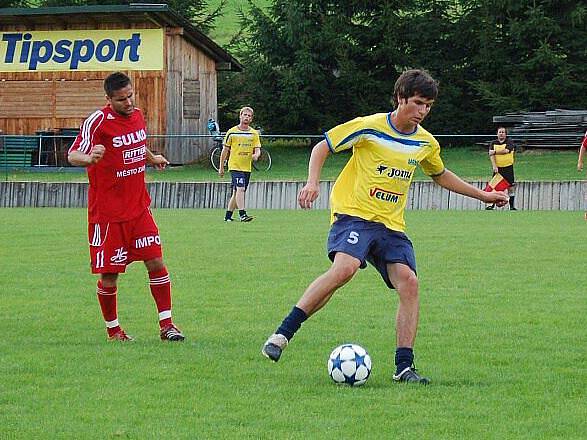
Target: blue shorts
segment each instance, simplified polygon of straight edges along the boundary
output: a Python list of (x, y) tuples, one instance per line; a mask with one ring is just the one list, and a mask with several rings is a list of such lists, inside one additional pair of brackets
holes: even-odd
[(235, 189), (238, 187), (242, 187), (246, 190), (248, 187), (250, 179), (250, 172), (231, 170), (231, 188)]
[(342, 252), (361, 260), (361, 268), (365, 268), (367, 261), (376, 268), (389, 288), (394, 288), (387, 273), (387, 263), (402, 263), (408, 266), (416, 273), (416, 266), (414, 250), (411, 242), (404, 233), (391, 230), (381, 223), (364, 220), (353, 216), (337, 214), (328, 236), (328, 256), (333, 262), (336, 252)]

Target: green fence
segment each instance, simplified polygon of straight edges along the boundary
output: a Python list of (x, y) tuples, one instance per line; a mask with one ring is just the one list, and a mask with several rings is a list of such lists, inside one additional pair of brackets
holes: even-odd
[(0, 139), (0, 168), (16, 168), (29, 167), (33, 165), (33, 154), (39, 150), (39, 140), (37, 136), (2, 136)]

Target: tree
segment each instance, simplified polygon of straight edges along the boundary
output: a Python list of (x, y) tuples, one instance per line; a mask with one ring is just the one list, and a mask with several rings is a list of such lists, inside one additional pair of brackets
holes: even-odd
[(470, 83), (475, 89), (481, 102), (495, 113), (524, 110), (542, 111), (558, 107), (567, 108), (584, 108), (587, 89), (587, 34), (585, 30), (587, 22), (587, 8), (584, 3), (569, 0), (499, 1), (475, 1), (463, 19), (479, 30), (477, 39), (471, 41), (472, 67), (476, 74), (470, 78)]
[(393, 85), (389, 78), (397, 75), (396, 65), (387, 61), (389, 57), (398, 59), (401, 54), (389, 39), (380, 40), (377, 36), (382, 28), (395, 25), (397, 17), (393, 12), (393, 2), (371, 2), (293, 1), (276, 0), (267, 14), (250, 2), (250, 10), (242, 22), (244, 31), (236, 50), (247, 68), (241, 79), (242, 88), (255, 107), (266, 128), (272, 131), (303, 132), (322, 131), (355, 115), (369, 112), (374, 107), (388, 109)]
[(21, 0), (0, 0), (0, 8), (16, 8), (33, 7), (33, 1)]
[(587, 9), (584, 3), (571, 0), (409, 0), (402, 1), (338, 0), (274, 0), (267, 14), (249, 1), (249, 9), (242, 19), (243, 32), (234, 50), (246, 66), (245, 72), (230, 85), (241, 99), (254, 105), (264, 126), (272, 131), (311, 132), (321, 131), (352, 116), (388, 110), (394, 80), (404, 68), (427, 68), (440, 82), (440, 96), (425, 126), (438, 133), (466, 133), (490, 130), (492, 116), (506, 111), (541, 110), (558, 107), (582, 108), (587, 90), (587, 33), (585, 29)]

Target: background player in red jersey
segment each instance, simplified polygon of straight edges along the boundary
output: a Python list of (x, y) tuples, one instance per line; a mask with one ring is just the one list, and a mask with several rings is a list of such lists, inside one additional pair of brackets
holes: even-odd
[(171, 310), (171, 286), (168, 272), (162, 258), (162, 249), (158, 228), (149, 209), (151, 199), (146, 189), (144, 173), (147, 163), (163, 169), (169, 162), (161, 155), (152, 153), (146, 146), (146, 127), (142, 112), (134, 106), (134, 91), (129, 77), (117, 71), (106, 78), (104, 84), (108, 105), (92, 114), (83, 122), (79, 134), (68, 152), (68, 160), (72, 165), (86, 167), (89, 180), (88, 209), (88, 232), (92, 273), (101, 274), (97, 286), (98, 298), (110, 340), (128, 341), (133, 339), (119, 325), (117, 313), (117, 281), (119, 273), (124, 273), (127, 265), (134, 261), (143, 261), (148, 271), (151, 292), (156, 304), (159, 316), (161, 340), (182, 341), (185, 337), (172, 321)]

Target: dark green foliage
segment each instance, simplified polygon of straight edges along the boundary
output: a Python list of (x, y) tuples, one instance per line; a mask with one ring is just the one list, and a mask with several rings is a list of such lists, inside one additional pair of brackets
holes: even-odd
[(475, 75), (470, 75), (470, 83), (474, 88), (480, 101), (496, 113), (525, 110), (540, 111), (556, 108), (584, 108), (587, 89), (585, 79), (587, 72), (587, 8), (584, 2), (568, 1), (494, 1), (478, 1), (462, 18), (471, 28), (478, 29), (476, 38), (470, 38), (471, 66)]
[[(214, 22), (222, 13), (226, 0), (222, 0), (215, 9), (208, 11), (208, 2), (205, 0), (158, 0), (156, 1), (142, 0), (136, 3), (164, 3), (195, 25), (204, 32), (209, 32), (214, 26)], [(27, 7), (47, 7), (70, 6), (105, 5), (128, 4), (133, 2), (125, 0), (40, 0), (35, 2), (23, 0), (0, 0), (0, 6)]]
[(276, 0), (266, 13), (249, 0), (249, 8), (241, 14), (243, 31), (231, 48), (247, 67), (240, 77), (231, 76), (229, 85), (223, 84), (220, 91), (223, 114), (246, 102), (256, 109), (257, 120), (268, 130), (274, 132), (320, 132), (354, 116), (389, 110), (393, 83), (404, 68), (426, 68), (440, 83), (440, 96), (425, 125), (435, 133), (468, 133), (475, 131), (493, 131), (491, 116), (508, 111), (538, 111), (555, 108), (582, 108), (586, 94), (587, 8), (584, 3), (575, 1), (439, 0), (374, 1)]
[(0, 8), (10, 8), (29, 7), (33, 7), (33, 1), (21, 0), (0, 0)]
[(395, 18), (391, 12), (390, 5), (377, 2), (367, 10), (360, 4), (341, 5), (337, 3), (303, 1), (293, 2), (277, 0), (270, 9), (270, 16), (251, 3), (247, 15), (243, 16), (244, 38), (236, 48), (247, 68), (242, 80), (242, 89), (247, 90), (251, 102), (255, 103), (258, 116), (268, 130), (295, 132), (322, 131), (355, 115), (369, 113), (375, 104), (382, 109), (388, 107), (393, 85), (389, 78), (397, 73), (396, 66), (386, 63), (387, 50), (385, 41), (377, 42), (383, 27), (393, 25)]

